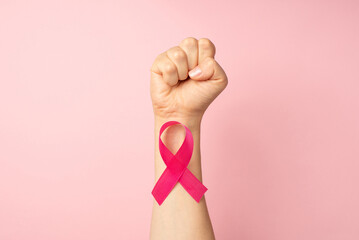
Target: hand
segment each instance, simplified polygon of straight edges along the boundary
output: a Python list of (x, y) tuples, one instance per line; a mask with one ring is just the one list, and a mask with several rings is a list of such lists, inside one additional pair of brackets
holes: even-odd
[(208, 38), (196, 39), (191, 37), (183, 39), (178, 46), (173, 47), (157, 56), (151, 68), (151, 79), (150, 90), (155, 117), (163, 119), (201, 119), (205, 111), (212, 101), (224, 90), (228, 83), (227, 77), (224, 71), (214, 58), (216, 49), (214, 45)]

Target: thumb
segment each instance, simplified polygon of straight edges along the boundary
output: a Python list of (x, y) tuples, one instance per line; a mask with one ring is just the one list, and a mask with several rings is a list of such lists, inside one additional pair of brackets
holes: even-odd
[(189, 75), (191, 79), (200, 81), (203, 80), (215, 80), (221, 82), (227, 82), (227, 77), (224, 71), (214, 58), (210, 57), (207, 57), (197, 66), (189, 72)]

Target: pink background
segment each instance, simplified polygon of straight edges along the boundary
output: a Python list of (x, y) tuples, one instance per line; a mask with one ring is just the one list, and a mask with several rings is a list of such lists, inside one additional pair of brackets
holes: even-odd
[(217, 239), (266, 240), (301, 240), (305, 239), (348, 240), (359, 240), (359, 192), (358, 188), (359, 152), (359, 5), (357, 1), (133, 1), (19, 1), (1, 0), (0, 5), (0, 240), (148, 239), (152, 200), (151, 191), (154, 184), (153, 157), (154, 145), (152, 108), (149, 92), (149, 69), (156, 55), (177, 44), (185, 37), (210, 38), (218, 48), (216, 58), (229, 76), (229, 86), (209, 108), (203, 120), (201, 141), (204, 181), (209, 190), (206, 196)]

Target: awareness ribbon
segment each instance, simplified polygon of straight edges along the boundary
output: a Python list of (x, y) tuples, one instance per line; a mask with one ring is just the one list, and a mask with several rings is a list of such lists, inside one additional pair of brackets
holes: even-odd
[[(160, 129), (159, 140), (159, 150), (163, 160), (167, 167), (160, 177), (152, 190), (152, 194), (160, 206), (169, 194), (178, 181), (182, 185), (187, 192), (198, 202), (199, 202), (204, 194), (208, 189), (191, 173), (187, 167), (189, 163), (192, 156), (193, 150), (193, 137), (191, 131), (183, 124), (179, 122), (175, 121), (168, 121), (162, 125)], [(186, 133), (185, 138), (181, 146), (175, 155), (165, 146), (161, 139), (161, 136), (164, 130), (168, 127), (176, 124), (180, 124), (185, 127)]]

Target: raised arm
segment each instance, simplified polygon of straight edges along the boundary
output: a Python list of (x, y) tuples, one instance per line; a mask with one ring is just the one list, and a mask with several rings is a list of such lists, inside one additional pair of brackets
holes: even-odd
[[(224, 90), (228, 83), (227, 77), (224, 71), (215, 60), (215, 46), (209, 39), (203, 38), (198, 40), (194, 38), (185, 38), (180, 44), (158, 55), (151, 68), (151, 92), (155, 121), (154, 131), (155, 139), (155, 181), (157, 182), (166, 167), (159, 151), (159, 131), (163, 123), (173, 120), (180, 122), (189, 128), (193, 136), (193, 153), (188, 168), (196, 178), (202, 182), (200, 145), (200, 130), (203, 114), (213, 100)], [(201, 239), (199, 240), (215, 239), (204, 196), (199, 203), (195, 201), (178, 182), (161, 205), (154, 201), (151, 225), (151, 240), (161, 239), (170, 240), (175, 239), (186, 240)], [(161, 136), (162, 141), (171, 152), (175, 154), (185, 139), (185, 128), (180, 125), (174, 125), (167, 128)]]

